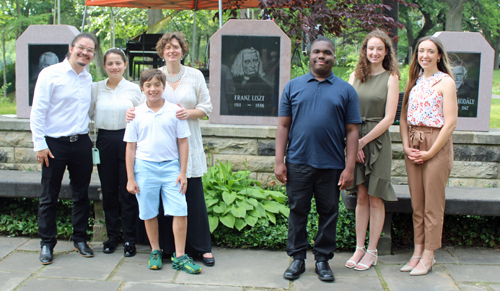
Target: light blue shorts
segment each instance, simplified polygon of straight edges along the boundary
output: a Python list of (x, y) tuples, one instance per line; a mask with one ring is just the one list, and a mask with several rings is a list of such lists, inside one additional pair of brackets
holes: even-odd
[(159, 213), (160, 194), (161, 194), (165, 216), (187, 216), (187, 205), (185, 195), (179, 192), (180, 188), (180, 183), (175, 185), (178, 176), (180, 172), (179, 160), (175, 160), (163, 162), (154, 162), (137, 159), (135, 159), (134, 172), (135, 179), (138, 185), (140, 193), (136, 194), (139, 207), (139, 217), (143, 220), (148, 220), (156, 217)]

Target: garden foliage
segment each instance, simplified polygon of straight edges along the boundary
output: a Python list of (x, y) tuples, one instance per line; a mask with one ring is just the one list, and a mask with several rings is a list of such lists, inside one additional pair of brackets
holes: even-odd
[(289, 213), (289, 209), (284, 203), (285, 195), (279, 191), (265, 190), (260, 187), (260, 183), (248, 176), (252, 173), (248, 170), (240, 171), (233, 173), (230, 162), (224, 164), (218, 160), (219, 164), (209, 168), (207, 172), (202, 178), (205, 194), (211, 234), (215, 231), (221, 223), (228, 228), (235, 228), (240, 231), (247, 226), (253, 227), (257, 225), (262, 225), (269, 221), (276, 225), (276, 216), (281, 215), (288, 218)]

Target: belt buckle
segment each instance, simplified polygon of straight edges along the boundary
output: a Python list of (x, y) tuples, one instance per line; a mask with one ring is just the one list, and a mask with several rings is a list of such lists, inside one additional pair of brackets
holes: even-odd
[(78, 139), (78, 135), (74, 135), (69, 137), (70, 142), (76, 142)]

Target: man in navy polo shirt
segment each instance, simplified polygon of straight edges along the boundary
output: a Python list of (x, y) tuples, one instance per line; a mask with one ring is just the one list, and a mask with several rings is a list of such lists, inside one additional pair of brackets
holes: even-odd
[[(358, 149), (358, 125), (361, 121), (357, 93), (351, 85), (334, 75), (332, 69), (335, 59), (335, 46), (331, 40), (320, 36), (312, 43), (310, 58), (310, 73), (289, 81), (283, 92), (279, 109), (279, 121), (276, 137), (276, 162), (275, 175), (279, 181), (286, 184), (290, 209), (287, 254), (294, 259), (284, 274), (284, 278), (292, 280), (299, 278), (301, 273), (305, 272), (305, 262), (308, 245), (306, 225), (311, 206), (311, 200), (314, 195), (319, 216), (318, 233), (314, 243), (314, 252), (316, 263), (316, 272), (321, 281), (334, 281), (334, 276), (328, 262), (333, 256), (333, 252), (336, 248), (336, 229), (338, 214), (339, 191), (351, 186), (353, 181), (356, 153)], [(285, 149), (287, 153), (286, 164), (284, 161)]]

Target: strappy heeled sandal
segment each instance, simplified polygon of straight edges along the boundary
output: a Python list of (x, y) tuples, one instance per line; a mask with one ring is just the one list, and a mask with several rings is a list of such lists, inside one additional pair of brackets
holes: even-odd
[[(371, 264), (368, 266), (362, 263), (358, 263), (354, 269), (355, 270), (361, 271), (365, 271), (369, 270), (372, 266), (376, 266), (378, 262), (378, 253), (377, 249), (373, 250), (367, 250), (367, 254), (369, 254), (375, 257), (375, 261)], [(358, 268), (358, 266), (364, 267), (362, 268)], [(366, 254), (365, 255), (366, 257)]]
[[(416, 259), (421, 259), (422, 256), (413, 256), (405, 266), (404, 266), (399, 270), (402, 272), (411, 272), (414, 267), (413, 267), (408, 264), (411, 260)], [(418, 262), (417, 263), (418, 265)]]
[[(429, 274), (427, 273), (432, 270), (432, 266), (437, 262), (433, 259), (431, 266), (428, 268), (424, 265), (421, 259), (419, 259), (419, 263), (422, 264), (423, 268), (424, 268), (423, 270), (419, 270), (415, 268), (413, 268), (413, 269), (410, 273), (411, 276), (417, 276)], [(418, 266), (418, 263), (417, 264)]]
[[(353, 261), (353, 260), (350, 259), (346, 262), (345, 267), (351, 269), (355, 268), (358, 262)], [(366, 250), (365, 246), (361, 247), (358, 247), (357, 245), (355, 253), (358, 250), (362, 250), (363, 252), (363, 257), (365, 253), (366, 255)], [(349, 265), (349, 263), (352, 263), (352, 265)], [(361, 256), (360, 261), (362, 258)], [(353, 255), (354, 257), (354, 254)]]

